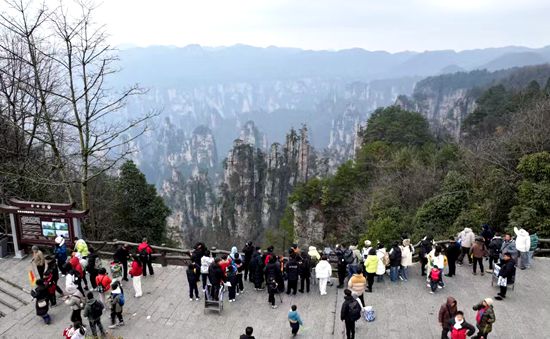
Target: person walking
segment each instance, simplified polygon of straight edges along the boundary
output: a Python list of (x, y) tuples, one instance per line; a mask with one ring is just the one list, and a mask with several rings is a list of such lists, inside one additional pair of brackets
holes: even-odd
[(437, 265), (433, 265), (431, 269), (429, 276), (428, 274), (429, 281), (428, 286), (429, 286), (431, 290), (430, 291), (431, 294), (435, 293), (435, 292), (440, 285), (441, 279), (441, 270)]
[(426, 266), (428, 263), (428, 257), (427, 259), (428, 254), (432, 251), (433, 243), (433, 239), (432, 237), (428, 235), (423, 238), (420, 244), (420, 256), (419, 254), (421, 265), (421, 273), (422, 277), (427, 275), (427, 271)]
[(94, 299), (94, 296), (92, 292), (87, 292), (87, 299), (86, 305), (84, 309), (84, 317), (88, 318), (90, 328), (92, 332), (92, 335), (95, 339), (97, 336), (97, 332), (98, 328), (102, 338), (106, 337), (106, 332), (105, 334), (104, 328), (101, 322), (101, 318), (104, 309), (104, 305), (101, 301)]
[(352, 275), (348, 282), (348, 289), (349, 289), (356, 294), (357, 298), (359, 298), (360, 299), (363, 306), (365, 305), (364, 298), (364, 291), (366, 290), (367, 286), (367, 282), (365, 277), (364, 277), (362, 268), (358, 268), (357, 272)]
[(465, 339), (469, 336), (472, 336), (475, 332), (475, 327), (469, 323), (465, 321), (463, 311), (457, 311), (455, 317), (451, 319), (450, 323), (451, 327), (451, 339)]
[(412, 265), (413, 261), (413, 255), (415, 251), (411, 243), (410, 239), (404, 239), (400, 247), (401, 253), (401, 261), (399, 271), (399, 278), (404, 281), (408, 281), (408, 268)]
[(504, 254), (503, 261), (501, 262), (501, 266), (498, 277), (498, 281), (497, 283), (500, 287), (500, 291), (495, 298), (497, 300), (502, 300), (506, 297), (507, 289), (508, 285), (514, 284), (516, 271), (515, 262), (512, 258), (511, 253), (508, 252)]
[(457, 307), (457, 302), (455, 298), (449, 296), (444, 304), (441, 305), (438, 315), (438, 319), (439, 323), (442, 328), (441, 339), (448, 339), (448, 333), (451, 327), (450, 320), (454, 318), (458, 310)]
[(71, 295), (77, 295), (77, 293), (80, 297), (84, 297), (85, 293), (84, 295), (82, 288), (80, 286), (80, 277), (79, 279), (78, 273), (75, 272), (70, 263), (66, 263), (64, 271), (66, 272), (65, 281), (65, 288), (66, 294)]
[(470, 254), (470, 250), (475, 240), (475, 235), (471, 228), (466, 227), (465, 229), (458, 234), (458, 238), (461, 246), (461, 253), (457, 261), (458, 261), (458, 265), (462, 265), (463, 263), (464, 256), (468, 257), (469, 264), (472, 265), (473, 263), (472, 259), (469, 254)]
[(93, 247), (89, 247), (88, 252), (89, 250), (89, 254), (87, 259), (88, 263), (87, 267), (87, 271), (90, 277), (90, 283), (92, 287), (92, 289), (96, 290), (97, 288), (96, 278), (98, 274), (99, 270), (102, 266), (102, 262), (98, 255), (95, 253), (95, 249)]
[(84, 240), (77, 237), (75, 237), (75, 242), (74, 251), (80, 253), (81, 257), (85, 259), (86, 259), (89, 254), (89, 250), (87, 244)]
[(278, 290), (278, 285), (275, 277), (269, 275), (266, 279), (266, 285), (268, 293), (268, 303), (270, 303), (272, 309), (276, 309), (278, 307), (275, 303), (275, 294), (279, 293)]
[(343, 288), (346, 275), (347, 265), (344, 258), (344, 252), (341, 245), (337, 244), (335, 248), (335, 253), (337, 257), (338, 263), (337, 262), (338, 279), (338, 283), (337, 288)]
[(128, 260), (130, 257), (129, 247), (128, 244), (123, 244), (118, 246), (118, 248), (113, 255), (114, 262), (119, 262), (122, 266), (122, 280), (127, 281), (128, 281)]
[(480, 234), (480, 235), (483, 239), (484, 243), (485, 243), (486, 247), (488, 247), (491, 240), (495, 234), (495, 233), (491, 227), (487, 224), (483, 224), (482, 226), (482, 230)]
[(496, 232), (494, 236), (491, 240), (488, 247), (489, 251), (489, 268), (486, 272), (492, 273), (493, 271), (493, 265), (499, 262), (502, 248), (504, 240), (501, 237), (499, 232)]
[(65, 299), (65, 304), (69, 306), (70, 307), (72, 311), (70, 319), (73, 324), (80, 323), (82, 323), (82, 317), (81, 312), (84, 308), (86, 303), (85, 302), (84, 298), (79, 295), (70, 295)]
[(470, 254), (473, 258), (473, 275), (477, 275), (477, 265), (479, 264), (480, 269), (480, 273), (483, 277), (484, 273), (483, 258), (488, 255), (488, 251), (486, 247), (485, 241), (482, 237), (478, 237), (475, 241), (470, 250)]
[(147, 238), (143, 238), (142, 241), (138, 247), (137, 250), (138, 253), (142, 262), (143, 272), (143, 277), (147, 276), (147, 270), (148, 268), (150, 276), (154, 275), (154, 271), (152, 265), (152, 255), (153, 251), (151, 247), (148, 243), (148, 242)]
[(536, 232), (536, 229), (535, 231), (531, 230), (529, 230), (530, 238), (529, 261), (528, 269), (531, 266), (534, 258), (534, 254), (538, 247), (539, 242), (539, 238)]
[(247, 281), (253, 281), (253, 274), (249, 275), (250, 271), (250, 264), (255, 250), (252, 242), (250, 241), (245, 244), (245, 245), (242, 251), (244, 255), (243, 265), (244, 275), (244, 280)]
[(252, 335), (253, 333), (253, 328), (249, 326), (245, 328), (245, 334), (242, 334), (240, 337), (240, 339), (254, 339), (256, 338)]
[(196, 278), (196, 272), (197, 268), (195, 263), (191, 262), (188, 266), (187, 271), (186, 269), (186, 274), (189, 287), (189, 300), (193, 302), (193, 294), (195, 294), (195, 298), (198, 302), (199, 298), (198, 289), (197, 284), (198, 282)]
[(131, 264), (131, 267), (129, 273), (132, 278), (132, 281), (135, 294), (133, 295), (137, 298), (138, 298), (142, 296), (142, 292), (141, 279), (143, 271), (142, 264), (137, 255), (132, 255), (133, 260)]
[[(73, 270), (73, 271), (78, 278), (77, 284), (80, 291), (81, 291), (82, 295), (84, 295), (84, 290), (85, 288), (87, 291), (87, 281), (85, 277), (85, 272), (82, 266), (83, 261), (79, 260), (82, 258), (80, 253), (75, 251), (73, 251), (69, 262)], [(83, 290), (82, 286), (82, 283), (84, 280), (85, 287)]]
[(51, 322), (51, 318), (49, 314), (48, 315), (50, 301), (49, 298), (49, 293), (42, 279), (37, 279), (35, 283), (36, 287), (31, 291), (31, 295), (35, 300), (35, 308), (37, 316), (41, 316), (45, 324), (49, 325)]
[(319, 287), (320, 295), (327, 295), (326, 288), (327, 284), (332, 274), (332, 268), (330, 264), (327, 259), (326, 255), (323, 255), (318, 263), (315, 268), (315, 275), (318, 280), (319, 278)]
[(519, 253), (519, 268), (524, 271), (529, 265), (529, 253), (531, 245), (530, 242), (530, 235), (525, 229), (521, 228), (514, 227), (514, 232), (516, 236), (516, 248)]
[(296, 254), (293, 253), (290, 257), (287, 263), (285, 268), (287, 279), (287, 287), (286, 294), (288, 295), (292, 292), (293, 295), (296, 295), (299, 275), (299, 266), (298, 262), (296, 258)]
[(237, 274), (236, 267), (232, 264), (231, 264), (226, 267), (226, 280), (228, 283), (228, 292), (229, 302), (235, 302), (238, 281), (237, 283)]
[(42, 251), (35, 245), (33, 245), (32, 248), (33, 255), (32, 258), (31, 263), (35, 265), (37, 271), (40, 279), (43, 279), (44, 275), (45, 267), (45, 257)]
[(348, 289), (344, 289), (344, 301), (342, 304), (340, 316), (341, 321), (343, 321), (345, 325), (346, 339), (355, 339), (355, 323), (361, 316), (361, 306), (357, 300), (352, 296), (352, 291)]
[(235, 253), (235, 259), (233, 263), (236, 269), (237, 284), (236, 287), (237, 287), (236, 294), (237, 296), (242, 293), (244, 293), (244, 285), (243, 278), (244, 264), (239, 253)]
[[(432, 252), (428, 256), (428, 267), (430, 270), (430, 272), (433, 272), (433, 268), (437, 267), (440, 271), (438, 285), (439, 288), (443, 288), (445, 286), (443, 280), (443, 274), (445, 266), (445, 257), (442, 252), (442, 246), (436, 245)], [(433, 281), (433, 277), (430, 277), (430, 280)]]
[(376, 254), (378, 258), (378, 264), (376, 273), (377, 277), (377, 282), (384, 282), (384, 276), (386, 273), (386, 267), (388, 263), (389, 265), (389, 257), (387, 252), (383, 244), (379, 243), (377, 247), (378, 248), (376, 252)]
[(371, 248), (368, 253), (368, 255), (365, 261), (365, 268), (367, 275), (367, 292), (372, 292), (372, 288), (374, 281), (374, 277), (376, 276), (376, 272), (378, 267), (379, 260), (375, 249)]
[(395, 241), (389, 253), (390, 267), (390, 280), (394, 283), (398, 281), (399, 269), (401, 265), (402, 255), (401, 249), (399, 245), (399, 242)]
[(300, 288), (299, 292), (304, 294), (304, 291), (308, 293), (310, 292), (311, 264), (311, 260), (308, 254), (307, 253), (303, 253), (299, 258), (299, 268), (300, 284)]
[(57, 264), (62, 274), (66, 274), (65, 270), (64, 272), (64, 267), (67, 261), (67, 247), (65, 242), (65, 238), (61, 236), (57, 236), (55, 239), (55, 243), (54, 254), (57, 261)]
[(478, 329), (478, 332), (474, 338), (477, 339), (487, 339), (489, 334), (492, 330), (493, 323), (497, 320), (496, 319), (493, 307), (493, 299), (489, 298), (485, 298), (485, 299), (476, 305), (473, 306), (473, 310), (477, 311), (476, 318), (476, 325)]
[(446, 249), (445, 254), (447, 258), (448, 266), (448, 273), (445, 275), (448, 277), (452, 277), (456, 275), (456, 262), (461, 252), (461, 249), (455, 238), (451, 235), (449, 239), (450, 242)]
[(298, 312), (297, 311), (297, 306), (292, 304), (291, 308), (288, 313), (288, 319), (291, 329), (291, 333), (294, 338), (298, 333), (300, 326), (304, 326), (301, 318)]
[(112, 279), (108, 276), (105, 268), (101, 268), (98, 272), (98, 274), (96, 278), (97, 289), (99, 297), (99, 301), (100, 300), (102, 304), (105, 304), (105, 293), (109, 291), (111, 287)]
[(204, 293), (206, 290), (208, 278), (208, 272), (210, 265), (214, 262), (214, 258), (212, 256), (210, 251), (206, 250), (201, 258), (201, 264), (200, 269), (202, 280), (202, 288)]
[[(121, 289), (119, 281), (115, 281), (111, 286), (111, 294), (109, 298), (110, 308), (110, 312), (111, 324), (108, 328), (113, 329), (119, 326), (124, 326), (124, 322), (122, 312), (123, 314), (124, 297), (123, 293)], [(118, 318), (118, 324), (115, 322)]]
[(59, 270), (60, 270), (57, 265), (57, 259), (49, 255), (45, 257), (46, 265), (45, 275), (51, 273), (51, 277), (52, 281), (55, 285), (55, 291), (56, 291), (62, 296), (65, 294), (59, 285)]

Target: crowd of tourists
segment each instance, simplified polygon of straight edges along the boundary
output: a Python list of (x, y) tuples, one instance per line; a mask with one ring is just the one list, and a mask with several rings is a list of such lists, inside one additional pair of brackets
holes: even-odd
[[(310, 293), (312, 282), (318, 284), (318, 294), (325, 296), (334, 271), (328, 257), (336, 264), (338, 288), (344, 288), (344, 299), (339, 317), (345, 323), (346, 338), (355, 338), (355, 322), (362, 317), (374, 319), (374, 311), (368, 316), (364, 293), (373, 293), (375, 282), (383, 282), (387, 274), (391, 283), (408, 282), (409, 268), (413, 263), (413, 255), (418, 251), (421, 275), (426, 277), (426, 286), (432, 295), (445, 287), (444, 277), (451, 278), (457, 274), (456, 265), (464, 265), (466, 259), (474, 275), (492, 273), (501, 291), (493, 299), (500, 300), (506, 298), (508, 286), (514, 283), (516, 266), (523, 270), (531, 267), (533, 254), (538, 245), (537, 234), (523, 229), (514, 229), (515, 239), (508, 232), (502, 236), (485, 224), (478, 236), (471, 229), (466, 228), (443, 245), (438, 244), (429, 236), (424, 237), (416, 249), (407, 237), (393, 243), (387, 248), (383, 243), (366, 240), (361, 250), (355, 245), (338, 244), (334, 250), (326, 249), (320, 253), (314, 245), (303, 251), (295, 243), (284, 253), (275, 253), (273, 245), (263, 249), (249, 241), (240, 251), (235, 245), (228, 254), (212, 253), (203, 242), (197, 243), (190, 254), (190, 262), (186, 270), (190, 301), (199, 301), (202, 296), (212, 301), (237, 302), (239, 297), (252, 286), (257, 291), (266, 291), (268, 304), (274, 309), (278, 307), (276, 299), (282, 300), (282, 294)], [(81, 338), (87, 333), (87, 327), (83, 325), (83, 317), (88, 319), (90, 334), (106, 336), (101, 319), (105, 309), (109, 307), (111, 329), (124, 325), (122, 312), (125, 301), (123, 285), (131, 277), (135, 298), (142, 297), (141, 277), (154, 274), (151, 257), (153, 251), (146, 238), (132, 254), (127, 245), (121, 245), (115, 252), (108, 272), (92, 247), (88, 247), (84, 240), (78, 239), (70, 254), (62, 237), (57, 237), (53, 256), (45, 256), (37, 247), (33, 247), (33, 262), (39, 275), (33, 295), (36, 300), (36, 312), (49, 324), (48, 307), (57, 305), (56, 292), (72, 310), (70, 318), (72, 326), (66, 329), (66, 338)], [(475, 334), (475, 328), (465, 321), (463, 312), (457, 309), (457, 301), (449, 296), (439, 312), (439, 322), (442, 328), (442, 338), (463, 338)], [(476, 337), (486, 339), (495, 320), (492, 298), (486, 298), (472, 308), (478, 311), (476, 323), (479, 330)], [(296, 305), (292, 305), (287, 316), (292, 336), (297, 335), (303, 322)], [(252, 330), (250, 326), (241, 338), (252, 338)], [(58, 284), (61, 274), (65, 280), (64, 292)], [(484, 261), (488, 261), (489, 269), (485, 269)]]

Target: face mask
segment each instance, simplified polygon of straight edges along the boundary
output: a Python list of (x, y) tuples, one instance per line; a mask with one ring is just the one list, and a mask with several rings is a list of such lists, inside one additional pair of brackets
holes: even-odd
[(459, 320), (458, 318), (455, 318), (455, 321), (454, 328), (457, 329), (457, 330), (462, 328), (462, 326), (461, 326), (464, 321), (463, 319)]

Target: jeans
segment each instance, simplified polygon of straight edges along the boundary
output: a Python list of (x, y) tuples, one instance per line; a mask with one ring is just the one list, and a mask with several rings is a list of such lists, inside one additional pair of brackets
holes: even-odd
[(50, 324), (51, 320), (51, 318), (49, 314), (46, 314), (41, 316), (42, 317), (45, 324)]
[(401, 276), (406, 282), (408, 279), (408, 267), (406, 266), (401, 266), (399, 270), (399, 276)]
[(520, 258), (519, 265), (520, 269), (523, 269), (530, 266), (529, 259), (529, 252), (519, 252), (520, 254)]
[(347, 267), (348, 275), (348, 277), (350, 277), (357, 272), (357, 265), (353, 264), (349, 264)]
[(351, 320), (345, 320), (346, 334), (346, 338), (349, 339), (355, 339), (355, 321)]
[(382, 275), (377, 275), (377, 282), (384, 282), (384, 274), (380, 274)]
[(476, 273), (477, 269), (477, 265), (479, 262), (480, 272), (482, 273), (484, 272), (483, 259), (483, 257), (479, 258), (475, 257), (473, 259), (473, 272)]
[(391, 266), (390, 269), (390, 279), (392, 282), (396, 282), (398, 280), (398, 276), (399, 266)]
[[(97, 330), (98, 329), (99, 329), (101, 336), (105, 336), (105, 332), (101, 322), (100, 319), (95, 319), (97, 320), (90, 320), (89, 322), (93, 337), (97, 337)], [(95, 328), (97, 327), (97, 329)]]

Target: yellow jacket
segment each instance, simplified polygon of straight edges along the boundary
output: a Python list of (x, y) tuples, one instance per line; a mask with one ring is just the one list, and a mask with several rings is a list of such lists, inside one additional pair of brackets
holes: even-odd
[(367, 273), (376, 273), (377, 268), (378, 264), (378, 257), (375, 255), (369, 255), (365, 261), (365, 263), (364, 265)]

